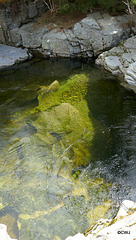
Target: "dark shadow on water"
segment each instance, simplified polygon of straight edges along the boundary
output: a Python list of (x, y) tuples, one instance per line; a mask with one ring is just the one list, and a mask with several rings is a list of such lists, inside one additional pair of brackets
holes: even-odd
[[(91, 82), (88, 91), (87, 100), (90, 111), (90, 118), (92, 119), (95, 132), (95, 136), (93, 140), (92, 153), (95, 160), (94, 164), (90, 164), (90, 172), (96, 170), (96, 174), (103, 178), (107, 181), (120, 185), (119, 195), (120, 201), (124, 198), (128, 198), (134, 201), (136, 196), (135, 189), (135, 181), (136, 179), (133, 168), (136, 172), (136, 148), (135, 144), (136, 134), (136, 95), (131, 91), (127, 90), (120, 85), (118, 80), (114, 76), (109, 78), (107, 77), (100, 79), (96, 82)], [(129, 173), (132, 171), (134, 173)]]

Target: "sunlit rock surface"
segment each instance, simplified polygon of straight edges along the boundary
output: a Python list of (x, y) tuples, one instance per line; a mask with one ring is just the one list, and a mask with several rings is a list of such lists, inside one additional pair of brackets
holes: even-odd
[(17, 239), (10, 238), (10, 237), (7, 232), (7, 226), (3, 224), (0, 224), (0, 239), (3, 240), (15, 240)]
[(115, 218), (111, 219), (100, 219), (100, 220), (95, 223), (97, 224), (92, 225), (89, 230), (85, 232), (85, 235), (79, 233), (72, 237), (69, 237), (65, 239), (67, 240), (115, 240), (115, 239), (120, 240), (120, 239), (125, 240), (129, 239), (131, 240), (135, 239), (136, 233), (136, 203), (132, 202), (134, 201), (124, 200), (121, 205), (117, 214)]

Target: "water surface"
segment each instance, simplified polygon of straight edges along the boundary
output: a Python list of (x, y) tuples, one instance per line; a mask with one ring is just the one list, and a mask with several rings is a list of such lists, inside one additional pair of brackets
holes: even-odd
[[(67, 236), (76, 234), (78, 232), (84, 232), (93, 222), (101, 217), (110, 217), (114, 215), (117, 208), (122, 200), (126, 199), (135, 200), (136, 196), (135, 186), (136, 178), (136, 146), (135, 142), (136, 128), (136, 95), (132, 92), (120, 86), (119, 81), (109, 73), (97, 67), (92, 63), (84, 63), (79, 61), (61, 60), (39, 60), (32, 62), (25, 63), (13, 69), (0, 72), (0, 172), (0, 222), (7, 224), (10, 236), (18, 238), (21, 240), (37, 240), (64, 240)], [(70, 158), (73, 153), (70, 152), (69, 159), (66, 154), (66, 150), (63, 144), (63, 138), (67, 139), (67, 135), (53, 131), (46, 135), (46, 129), (39, 129), (35, 124), (38, 114), (33, 111), (38, 105), (38, 93), (41, 86), (49, 86), (54, 80), (58, 80), (61, 86), (65, 85), (70, 77), (81, 75), (87, 76), (88, 81), (87, 86), (87, 90), (84, 99), (89, 110), (88, 114), (93, 128), (93, 139), (90, 139), (90, 160), (85, 164), (71, 165)]]

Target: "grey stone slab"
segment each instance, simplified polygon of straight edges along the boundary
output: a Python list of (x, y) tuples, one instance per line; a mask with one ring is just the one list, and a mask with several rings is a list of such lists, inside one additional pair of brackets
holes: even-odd
[(134, 36), (130, 38), (125, 41), (124, 46), (126, 49), (136, 49), (136, 36)]
[(24, 58), (24, 60), (28, 58), (28, 53), (26, 49), (12, 47), (10, 46), (0, 44), (0, 56), (9, 58), (17, 60), (21, 60), (21, 59), (23, 60)]
[(4, 68), (9, 67), (15, 64), (15, 60), (7, 57), (0, 57), (0, 69)]
[(92, 29), (99, 30), (100, 30), (100, 27), (97, 22), (94, 18), (88, 16), (88, 17), (85, 18), (80, 22), (82, 26), (83, 26), (86, 31), (88, 31)]
[(120, 59), (116, 56), (109, 56), (105, 58), (105, 64), (108, 68), (109, 69), (115, 70), (118, 69), (121, 64)]
[(0, 45), (0, 68), (3, 68), (11, 66), (15, 64), (16, 63), (17, 63), (27, 60), (27, 59), (31, 57), (30, 56), (27, 49), (17, 48), (1, 44)]
[(45, 26), (40, 28), (35, 28), (34, 23), (30, 23), (25, 25), (24, 25), (20, 28), (19, 32), (21, 36), (22, 41), (22, 45), (27, 48), (34, 48), (32, 49), (40, 47), (42, 42), (42, 38), (47, 31), (48, 31), (46, 27)]
[(102, 19), (102, 14), (101, 16), (100, 12), (95, 12), (88, 15), (93, 18), (97, 21), (98, 19)]
[(63, 32), (57, 32), (53, 30), (49, 33), (44, 35), (43, 38), (42, 43), (42, 47), (44, 50), (48, 50), (50, 53), (51, 51), (54, 56), (69, 56), (73, 54), (73, 50), (74, 51), (72, 46), (67, 39), (66, 34)]

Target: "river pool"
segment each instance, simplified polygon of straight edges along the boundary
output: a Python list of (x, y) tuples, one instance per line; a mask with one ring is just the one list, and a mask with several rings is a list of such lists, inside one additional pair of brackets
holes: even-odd
[[(83, 62), (76, 60), (68, 60), (64, 59), (56, 60), (46, 60), (36, 59), (8, 70), (4, 70), (0, 72), (0, 222), (7, 224), (9, 236), (23, 240), (64, 240), (67, 236), (76, 234), (78, 232), (83, 232), (92, 224), (101, 217), (113, 217), (118, 207), (122, 200), (127, 199), (135, 201), (136, 197), (135, 182), (136, 184), (136, 95), (130, 90), (124, 88), (119, 84), (119, 80), (103, 69), (96, 67), (93, 62)], [(54, 81), (58, 84), (53, 88), (50, 87)]]

